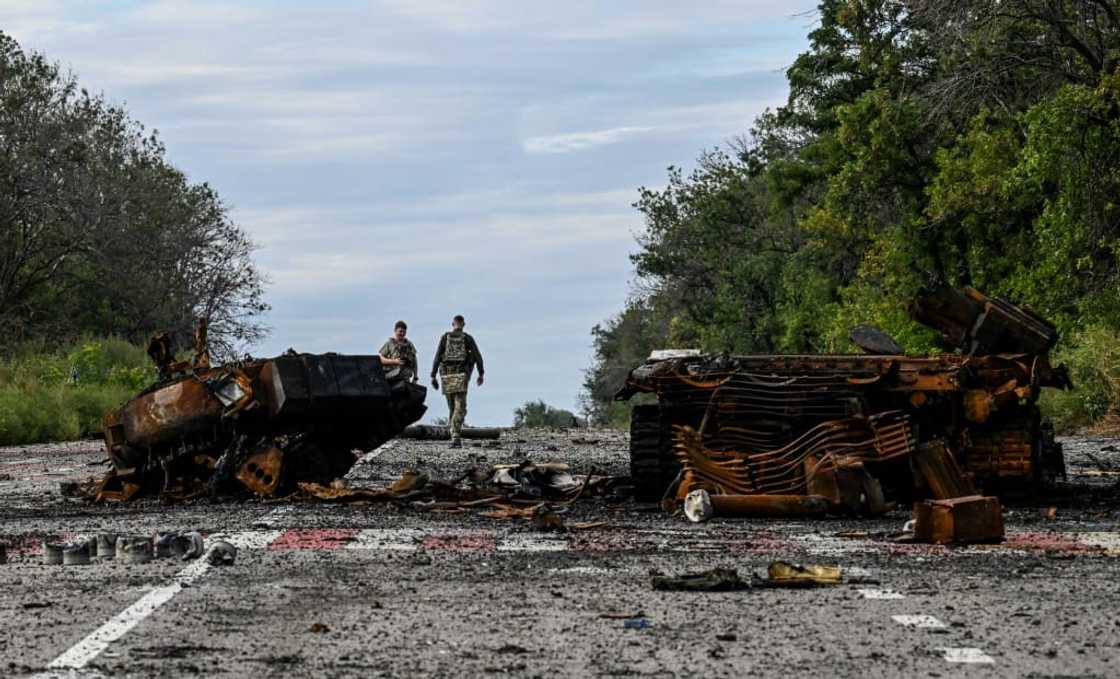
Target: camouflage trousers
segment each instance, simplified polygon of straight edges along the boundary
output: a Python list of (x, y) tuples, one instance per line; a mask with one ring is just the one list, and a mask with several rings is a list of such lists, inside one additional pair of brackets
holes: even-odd
[(449, 412), (448, 419), (450, 434), (452, 440), (457, 440), (461, 438), (461, 433), (467, 410), (467, 392), (463, 391), (457, 393), (445, 394)]

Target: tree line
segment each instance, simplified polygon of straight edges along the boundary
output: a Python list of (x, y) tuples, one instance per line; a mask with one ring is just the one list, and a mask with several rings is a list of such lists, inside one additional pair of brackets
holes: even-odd
[(860, 322), (881, 327), (912, 353), (940, 350), (936, 336), (907, 317), (907, 303), (921, 287), (940, 282), (971, 286), (1025, 304), (1057, 324), (1081, 389), (1075, 417), (1100, 417), (1114, 400), (1120, 369), (1114, 347), (1120, 344), (1120, 164), (1120, 3), (1110, 0), (823, 0), (807, 48), (786, 71), (789, 93), (786, 104), (761, 114), (741, 137), (702, 153), (691, 173), (671, 166), (664, 188), (641, 188), (635, 205), (645, 224), (634, 256), (634, 290), (623, 311), (592, 329), (594, 360), (586, 374), (583, 405), (594, 424), (625, 422), (627, 410), (610, 399), (628, 371), (656, 348), (693, 347), (713, 352), (853, 352), (847, 330)]
[(227, 357), (263, 336), (264, 278), (251, 259), (254, 245), (244, 231), (231, 220), (228, 207), (209, 184), (192, 182), (169, 162), (159, 136), (131, 118), (125, 109), (81, 88), (76, 77), (38, 53), (23, 50), (13, 38), (0, 32), (0, 351), (7, 353), (26, 343), (59, 346), (83, 336), (116, 336), (139, 343), (156, 331), (167, 330), (185, 346), (198, 319), (208, 319), (210, 340), (217, 356)]

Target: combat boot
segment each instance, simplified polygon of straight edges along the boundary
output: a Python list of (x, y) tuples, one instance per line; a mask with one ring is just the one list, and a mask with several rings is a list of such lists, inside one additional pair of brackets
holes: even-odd
[(462, 442), (460, 438), (452, 438), (448, 447), (453, 448), (462, 448)]

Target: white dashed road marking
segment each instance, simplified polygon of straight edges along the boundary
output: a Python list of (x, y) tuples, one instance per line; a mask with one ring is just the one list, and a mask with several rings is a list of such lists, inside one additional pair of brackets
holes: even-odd
[(933, 628), (937, 629), (947, 627), (946, 623), (931, 615), (918, 614), (916, 615), (893, 615), (892, 618), (898, 624), (909, 627), (926, 628)]
[[(49, 670), (80, 670), (100, 654), (112, 643), (122, 637), (184, 589), (203, 577), (212, 568), (206, 560), (197, 560), (179, 571), (172, 583), (151, 590), (141, 598), (57, 657), (47, 665)], [(239, 549), (250, 548), (271, 531), (262, 531), (245, 535), (237, 534), (225, 536), (214, 536), (228, 541)], [(58, 676), (54, 673), (45, 676)]]
[(1077, 541), (1088, 546), (1104, 548), (1106, 551), (1113, 552), (1120, 551), (1120, 532), (1085, 532), (1083, 533), (1074, 534)]
[(884, 600), (903, 599), (904, 595), (889, 589), (860, 589), (859, 592), (865, 599), (872, 600)]
[(400, 439), (395, 438), (370, 451), (359, 458), (351, 469), (351, 473), (356, 469), (362, 466), (370, 463), (376, 458), (382, 454), (390, 451), (397, 447), (400, 443)]
[(506, 536), (497, 543), (496, 551), (535, 552), (563, 551), (569, 548), (567, 540), (522, 534)]
[(944, 648), (938, 649), (943, 652), (943, 656), (946, 661), (956, 663), (987, 664), (992, 664), (996, 662), (992, 657), (982, 652), (981, 649), (965, 647), (966, 648)]

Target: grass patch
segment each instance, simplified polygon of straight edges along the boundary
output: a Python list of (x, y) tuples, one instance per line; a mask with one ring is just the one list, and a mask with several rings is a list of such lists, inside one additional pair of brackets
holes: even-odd
[(1051, 362), (1055, 365), (1064, 363), (1069, 369), (1074, 386), (1073, 391), (1044, 390), (1039, 403), (1044, 415), (1052, 420), (1058, 432), (1068, 432), (1088, 428), (1103, 433), (1120, 433), (1120, 335), (1116, 330), (1101, 326), (1089, 326), (1074, 334), (1069, 341), (1052, 355)]
[(0, 359), (0, 446), (77, 439), (99, 434), (103, 416), (155, 380), (156, 374), (143, 348), (116, 338), (101, 339), (85, 338), (64, 349), (48, 350), (34, 346), (20, 347), (11, 356)]

